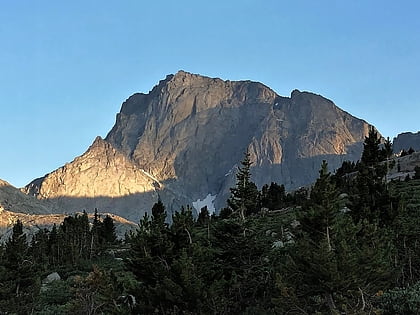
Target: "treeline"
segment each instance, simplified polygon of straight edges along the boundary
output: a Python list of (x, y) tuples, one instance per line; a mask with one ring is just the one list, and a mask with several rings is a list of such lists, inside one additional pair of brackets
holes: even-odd
[[(283, 186), (273, 183), (258, 190), (251, 177), (251, 164), (248, 153), (244, 157), (226, 207), (217, 215), (211, 215), (204, 207), (196, 218), (188, 206), (173, 215), (169, 225), (164, 205), (159, 200), (140, 221), (137, 231), (127, 236), (125, 242), (114, 248), (125, 247), (120, 257), (104, 254), (112, 245), (115, 239), (105, 226), (105, 222), (88, 227), (85, 215), (66, 219), (55, 231), (45, 231), (34, 237), (31, 244), (26, 244), (20, 226), (16, 224), (11, 238), (1, 250), (0, 294), (0, 309), (9, 313), (62, 314), (74, 313), (87, 314), (373, 314), (418, 314), (420, 310), (420, 245), (418, 241), (420, 234), (420, 198), (416, 199), (420, 189), (420, 181), (415, 179), (408, 182), (387, 182), (386, 177), (392, 150), (389, 140), (382, 146), (376, 132), (372, 128), (365, 140), (361, 160), (356, 163), (346, 162), (332, 175), (326, 162), (322, 163), (317, 182), (310, 188), (287, 194)], [(63, 270), (63, 280), (52, 282), (40, 291), (40, 270), (51, 271), (57, 269)], [(56, 232), (58, 241), (60, 251), (48, 243)], [(75, 234), (73, 238), (66, 238), (63, 233)], [(18, 258), (12, 253), (24, 253)]]
[(36, 303), (40, 293), (41, 283), (41, 277), (49, 272), (64, 269), (75, 269), (82, 264), (93, 260), (102, 251), (117, 242), (113, 219), (108, 215), (101, 221), (96, 210), (92, 224), (90, 224), (87, 213), (66, 217), (58, 228), (55, 224), (51, 230), (41, 229), (34, 235), (29, 243), (23, 231), (23, 223), (19, 220), (14, 224), (11, 236), (7, 242), (0, 247), (0, 314), (32, 314), (36, 308)]

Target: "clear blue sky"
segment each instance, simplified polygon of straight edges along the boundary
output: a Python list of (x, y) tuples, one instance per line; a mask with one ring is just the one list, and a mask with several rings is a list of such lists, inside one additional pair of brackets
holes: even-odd
[(333, 100), (339, 107), (375, 125), (383, 135), (392, 137), (403, 131), (418, 131), (420, 127), (420, 17), (420, 5), (418, 1), (371, 1), (367, 0), (335, 1), (248, 0), (176, 1), (85, 1), (17, 1), (0, 0), (1, 7), (0, 14), (0, 178), (20, 187), (71, 160), (84, 152), (97, 135), (105, 136), (112, 126), (123, 101), (135, 92), (148, 92), (160, 79), (181, 69), (191, 72), (233, 80), (246, 79), (263, 82), (282, 95), (289, 95), (294, 88), (315, 92)]

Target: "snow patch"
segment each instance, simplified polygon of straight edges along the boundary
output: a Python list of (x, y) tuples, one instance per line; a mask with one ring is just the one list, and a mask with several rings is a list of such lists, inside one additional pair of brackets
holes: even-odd
[(151, 174), (144, 170), (145, 169), (140, 169), (141, 173), (142, 172), (147, 176), (156, 182), (160, 185), (161, 185), (161, 184), (158, 179)]
[(226, 177), (229, 176), (236, 170), (237, 164), (236, 164), (234, 165), (233, 166), (224, 176)]
[(207, 210), (208, 210), (210, 215), (214, 213), (215, 213), (215, 207), (213, 203), (217, 195), (212, 195), (209, 193), (203, 200), (199, 199), (196, 201), (192, 203), (193, 207), (199, 212), (203, 207), (207, 206)]

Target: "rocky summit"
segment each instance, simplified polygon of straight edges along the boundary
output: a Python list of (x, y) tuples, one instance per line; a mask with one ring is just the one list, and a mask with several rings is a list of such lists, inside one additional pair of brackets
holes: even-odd
[(272, 181), (285, 185), (288, 190), (312, 183), (316, 179), (322, 159), (328, 160), (331, 170), (336, 168), (345, 160), (355, 160), (360, 158), (362, 144), (370, 125), (340, 109), (331, 101), (319, 95), (294, 90), (289, 97), (283, 97), (261, 83), (249, 81), (226, 81), (180, 71), (174, 75), (169, 75), (151, 90), (148, 94), (138, 93), (131, 96), (123, 103), (115, 124), (104, 140), (97, 138), (91, 147), (80, 157), (42, 178), (35, 180), (25, 188), (26, 193), (50, 201), (64, 211), (92, 210), (97, 207), (101, 211), (112, 212), (129, 219), (137, 221), (160, 197), (170, 212), (180, 209), (181, 205), (192, 204), (198, 209), (205, 204), (211, 209), (221, 209), (229, 195), (229, 188), (234, 184), (236, 170), (246, 150), (251, 154), (253, 179), (259, 186)]

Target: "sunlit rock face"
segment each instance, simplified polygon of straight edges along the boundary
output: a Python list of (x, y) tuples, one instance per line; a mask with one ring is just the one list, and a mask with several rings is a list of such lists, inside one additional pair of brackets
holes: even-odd
[(79, 211), (93, 212), (96, 208), (103, 212), (109, 212), (121, 215), (126, 218), (136, 222), (149, 210), (159, 197), (167, 203), (178, 207), (181, 205), (169, 190), (160, 191), (165, 187), (158, 180), (143, 170), (121, 152), (115, 149), (109, 142), (97, 137), (93, 143), (84, 154), (76, 158), (71, 162), (41, 178), (35, 180), (25, 187), (24, 191), (42, 201), (47, 201), (59, 212), (73, 213)]
[(363, 139), (367, 134), (369, 126), (365, 121), (356, 118), (338, 108), (333, 102), (318, 95), (294, 90), (289, 98), (280, 96), (261, 83), (246, 81), (225, 81), (180, 71), (174, 75), (169, 75), (147, 94), (137, 93), (128, 98), (123, 104), (114, 126), (105, 139), (97, 139), (87, 152), (70, 163), (27, 186), (25, 191), (42, 199), (52, 200), (63, 209), (102, 207), (102, 211), (110, 211), (131, 219), (137, 219), (155, 203), (160, 196), (170, 213), (183, 205), (190, 204), (200, 205), (199, 200), (210, 200), (216, 211), (223, 206), (235, 179), (235, 171), (245, 151), (250, 152), (253, 163), (253, 178), (258, 186), (275, 181), (291, 189), (310, 184), (317, 176), (319, 167), (323, 159), (329, 161), (331, 171), (340, 165), (344, 159), (356, 160), (360, 157)]
[(85, 153), (70, 163), (45, 176), (42, 180), (42, 184), (38, 190), (36, 184), (28, 186), (26, 191), (35, 193), (39, 198), (46, 199), (52, 199), (64, 196), (77, 198), (86, 197), (92, 198), (99, 197), (108, 197), (113, 198), (154, 191), (157, 182), (143, 172), (123, 154), (112, 147), (112, 145), (98, 137)]

